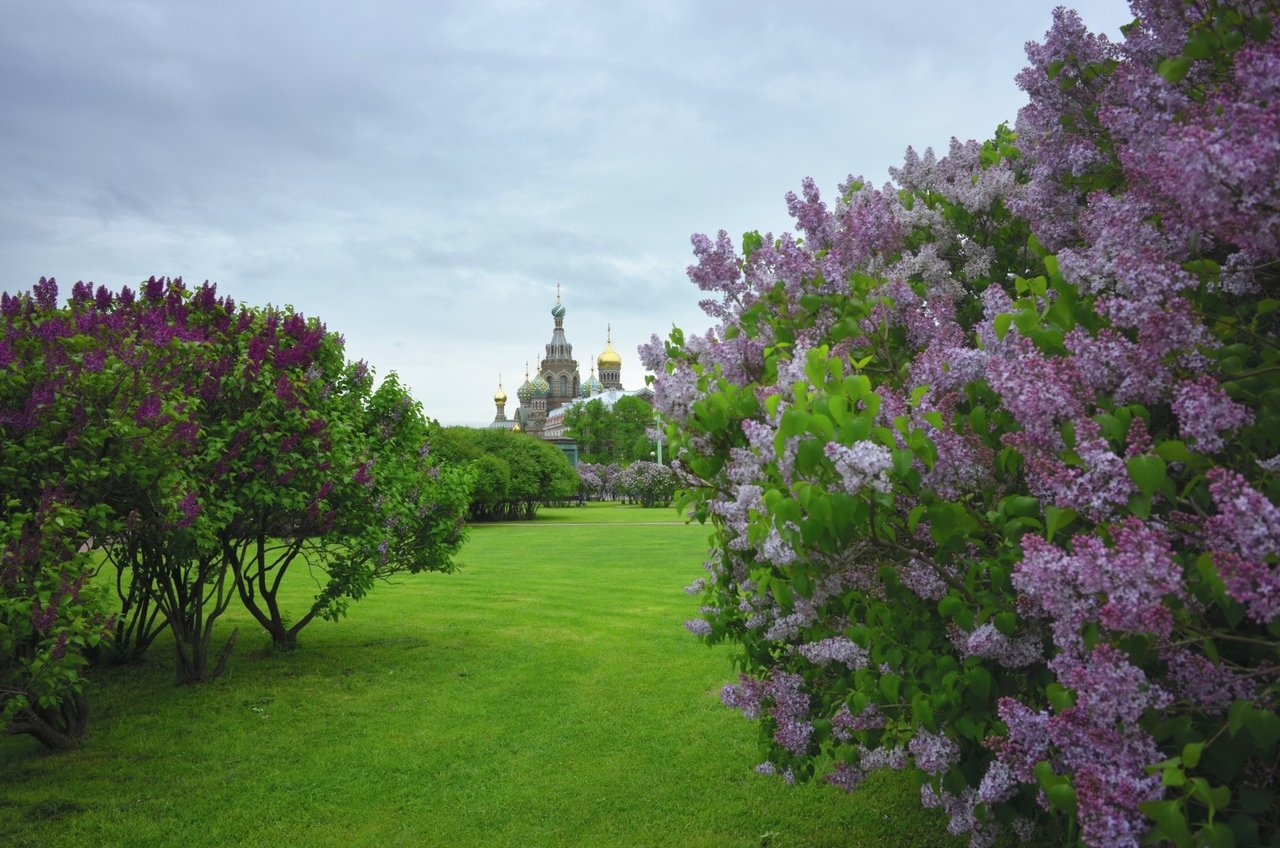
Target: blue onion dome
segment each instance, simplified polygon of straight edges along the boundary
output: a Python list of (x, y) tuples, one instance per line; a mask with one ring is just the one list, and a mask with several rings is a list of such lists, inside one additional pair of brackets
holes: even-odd
[(564, 317), (566, 311), (561, 302), (560, 289), (559, 283), (557, 286), (556, 302), (551, 311), (552, 317), (559, 319)]
[(593, 367), (591, 377), (582, 384), (580, 391), (582, 397), (587, 398), (603, 393), (603, 386), (595, 374)]
[(530, 382), (533, 397), (546, 397), (550, 395), (551, 391), (549, 384), (543, 376), (539, 374)]

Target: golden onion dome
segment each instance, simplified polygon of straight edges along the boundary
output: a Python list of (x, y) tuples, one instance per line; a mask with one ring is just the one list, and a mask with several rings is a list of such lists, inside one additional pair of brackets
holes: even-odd
[(621, 356), (613, 349), (611, 341), (611, 324), (608, 331), (606, 349), (599, 356), (597, 360), (598, 365), (602, 370), (608, 368), (615, 369), (621, 367)]
[(494, 398), (495, 403), (504, 404), (507, 402), (508, 397), (503, 388), (500, 376), (498, 389), (495, 393)]

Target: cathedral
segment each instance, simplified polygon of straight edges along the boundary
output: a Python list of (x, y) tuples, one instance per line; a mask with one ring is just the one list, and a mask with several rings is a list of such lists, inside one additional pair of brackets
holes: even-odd
[(556, 303), (550, 311), (554, 321), (551, 339), (545, 346), (545, 355), (537, 364), (531, 380), (526, 362), (525, 381), (516, 391), (519, 406), (508, 419), (505, 409), (508, 397), (499, 380), (499, 386), (494, 396), (496, 415), (489, 427), (523, 431), (553, 441), (563, 441), (563, 412), (574, 404), (598, 397), (610, 407), (623, 394), (652, 395), (647, 387), (635, 393), (626, 393), (621, 382), (621, 357), (613, 347), (610, 327), (607, 333), (606, 347), (591, 367), (591, 377), (584, 382), (581, 378), (578, 362), (573, 357), (573, 347), (566, 338), (564, 328), (565, 310), (557, 287)]

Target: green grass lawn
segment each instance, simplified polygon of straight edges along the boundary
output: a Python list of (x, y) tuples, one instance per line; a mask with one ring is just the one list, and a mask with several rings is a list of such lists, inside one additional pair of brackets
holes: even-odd
[[(455, 575), (420, 575), (376, 590), (338, 624), (317, 622), (301, 633), (299, 650), (284, 654), (265, 651), (266, 636), (234, 606), (222, 629), (241, 626), (240, 640), (225, 677), (200, 687), (174, 688), (170, 653), (158, 644), (142, 664), (93, 673), (91, 734), (80, 751), (48, 756), (29, 737), (0, 737), (0, 845), (9, 846), (512, 846), (948, 846), (940, 818), (921, 812), (915, 792), (899, 775), (878, 776), (851, 797), (822, 784), (794, 787), (751, 773), (758, 760), (755, 726), (719, 704), (718, 689), (734, 677), (728, 650), (709, 650), (681, 628), (698, 603), (680, 589), (702, 573), (706, 528), (682, 525), (672, 511), (598, 504), (543, 512), (536, 523), (474, 527)], [(290, 587), (301, 606), (307, 586), (300, 573)]]

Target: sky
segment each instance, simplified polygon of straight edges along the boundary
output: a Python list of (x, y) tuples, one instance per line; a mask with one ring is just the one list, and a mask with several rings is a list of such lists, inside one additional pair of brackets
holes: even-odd
[[(118, 287), (156, 275), (212, 282), (239, 301), (292, 306), (344, 335), (350, 359), (366, 359), (380, 376), (395, 371), (431, 416), (446, 424), (483, 425), (492, 419), (499, 375), (511, 397), (551, 336), (557, 284), (566, 310), (565, 328), (585, 380), (611, 326), (627, 389), (644, 385), (635, 349), (655, 333), (704, 331), (711, 323), (696, 306), (701, 294), (687, 279), (691, 233), (791, 231), (784, 197), (810, 175), (828, 198), (850, 173), (881, 184), (908, 146), (946, 151), (950, 137), (985, 139), (1026, 101), (1014, 82), (1028, 40), (1040, 40), (1051, 23), (1052, 0), (793, 0), (789, 3), (709, 0), (393, 0), (278, 2), (267, 0), (0, 0), (0, 292), (26, 290), (42, 276), (57, 277), (66, 296), (77, 279)], [(1084, 0), (1073, 4), (1091, 29), (1114, 37), (1131, 16), (1123, 0)]]

